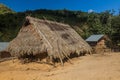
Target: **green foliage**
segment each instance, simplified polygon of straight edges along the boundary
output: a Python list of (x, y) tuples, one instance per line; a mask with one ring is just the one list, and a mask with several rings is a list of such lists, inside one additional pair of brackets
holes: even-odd
[(0, 40), (3, 41), (10, 41), (14, 38), (15, 38), (20, 28), (20, 27), (22, 24), (24, 17), (23, 16), (19, 17), (21, 15), (19, 13), (15, 14), (9, 13), (11, 14), (6, 14), (2, 15), (4, 14), (0, 15)]
[(111, 27), (113, 33), (110, 35), (112, 35), (112, 39), (115, 44), (120, 44), (120, 16), (115, 16), (112, 18)]
[(16, 13), (14, 12), (9, 8), (2, 4), (0, 4), (0, 14), (12, 13)]
[[(120, 43), (120, 38), (119, 40), (120, 32), (120, 15), (116, 16), (112, 15), (115, 13), (112, 11), (107, 11), (99, 13), (93, 13), (95, 12), (90, 13), (79, 11), (70, 11), (65, 9), (63, 10), (49, 10), (43, 9), (31, 11), (32, 10), (26, 10), (28, 11), (16, 13), (12, 12), (11, 11), (9, 8), (5, 7), (1, 9), (0, 10), (0, 41), (10, 41), (14, 38), (15, 38), (20, 29), (25, 18), (25, 16), (30, 16), (42, 19), (46, 19), (63, 23), (71, 25), (73, 29), (74, 29), (85, 39), (92, 34), (105, 34), (109, 36), (112, 41), (116, 44)], [(7, 13), (10, 11), (12, 13)], [(7, 12), (5, 11), (8, 10)]]

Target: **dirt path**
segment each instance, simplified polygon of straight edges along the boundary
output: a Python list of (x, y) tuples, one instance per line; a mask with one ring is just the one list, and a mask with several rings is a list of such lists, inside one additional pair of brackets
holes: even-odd
[(46, 64), (32, 63), (26, 64), (22, 64), (17, 60), (15, 60), (15, 63), (12, 63), (12, 61), (7, 61), (0, 63), (0, 80), (119, 80), (120, 78), (120, 53), (110, 53), (112, 54), (98, 55), (86, 56), (72, 59), (72, 63), (74, 64), (65, 63), (65, 66), (63, 67), (60, 66), (60, 64), (57, 64), (57, 67), (55, 68), (52, 66)]

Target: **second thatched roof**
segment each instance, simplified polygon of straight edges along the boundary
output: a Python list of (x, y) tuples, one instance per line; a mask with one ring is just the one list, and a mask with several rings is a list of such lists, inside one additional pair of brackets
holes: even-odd
[(72, 54), (77, 53), (78, 55), (84, 52), (89, 53), (90, 53), (91, 49), (91, 48), (87, 43), (87, 42), (82, 39), (77, 32), (76, 32), (68, 25), (67, 25), (60, 23), (55, 22), (46, 20), (42, 20), (31, 17), (27, 16), (29, 17), (26, 17), (26, 22), (25, 20), (24, 24), (20, 30), (16, 38), (11, 41), (7, 49), (13, 56), (15, 56), (19, 57), (25, 55), (35, 55), (40, 54), (41, 56), (39, 57), (42, 57), (42, 54), (48, 53), (47, 54), (45, 57), (49, 56), (55, 59), (56, 58), (64, 59), (65, 58), (70, 56), (70, 54)]

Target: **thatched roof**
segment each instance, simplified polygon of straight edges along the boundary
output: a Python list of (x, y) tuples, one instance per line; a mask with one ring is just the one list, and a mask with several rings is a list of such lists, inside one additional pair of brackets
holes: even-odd
[(81, 38), (77, 32), (76, 32), (68, 25), (67, 25), (60, 23), (55, 22), (46, 20), (42, 20), (31, 17), (27, 16), (29, 17), (26, 17), (26, 20), (24, 24), (20, 30), (16, 38), (11, 41), (7, 49), (13, 56), (19, 56), (28, 55), (32, 54), (33, 55), (41, 54), (41, 58), (43, 53), (44, 54), (47, 53), (47, 55), (45, 57), (49, 56), (53, 58), (59, 58), (64, 59), (66, 57), (70, 56), (70, 54), (78, 53), (76, 54), (80, 55), (78, 54), (85, 52), (90, 53), (91, 49), (89, 45)]

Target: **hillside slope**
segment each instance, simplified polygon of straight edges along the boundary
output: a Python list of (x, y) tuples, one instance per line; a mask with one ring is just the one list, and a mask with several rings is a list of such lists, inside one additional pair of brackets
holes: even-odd
[(13, 11), (9, 8), (3, 4), (0, 3), (0, 14), (10, 13), (14, 13), (14, 11)]

